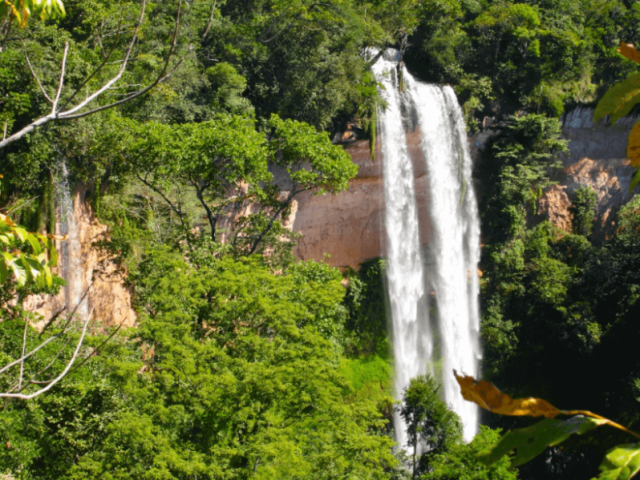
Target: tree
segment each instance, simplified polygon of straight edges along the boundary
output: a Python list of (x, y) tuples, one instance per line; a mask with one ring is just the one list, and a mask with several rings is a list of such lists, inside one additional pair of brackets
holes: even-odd
[[(265, 240), (274, 232), (281, 234), (279, 219), (285, 217), (295, 197), (304, 191), (315, 189), (320, 193), (334, 193), (347, 189), (349, 180), (355, 176), (358, 168), (342, 148), (331, 144), (327, 134), (318, 132), (312, 127), (303, 123), (273, 116), (268, 123), (272, 139), (268, 142), (264, 134), (255, 131), (255, 119), (221, 114), (212, 121), (186, 125), (140, 124), (125, 122), (124, 136), (118, 140), (124, 161), (129, 164), (141, 182), (159, 194), (179, 218), (184, 229), (191, 228), (193, 221), (184, 210), (179, 199), (171, 199), (169, 192), (171, 185), (186, 185), (193, 190), (208, 223), (212, 241), (220, 241), (219, 220), (232, 215), (234, 210), (256, 212), (241, 216), (226, 234), (226, 239), (241, 253), (252, 254), (264, 247)], [(268, 168), (270, 163), (279, 167), (287, 176), (286, 185), (278, 186)]]
[(425, 480), (517, 480), (519, 471), (510, 468), (509, 455), (490, 465), (486, 465), (478, 460), (478, 456), (496, 443), (500, 437), (500, 431), (490, 429), (482, 424), (478, 433), (469, 444), (457, 443), (451, 446), (447, 452), (434, 455), (430, 463), (431, 470), (421, 478)]
[(430, 463), (434, 455), (446, 452), (455, 444), (462, 440), (462, 425), (459, 417), (447, 407), (446, 403), (440, 398), (440, 388), (433, 377), (429, 375), (420, 375), (410, 381), (403, 394), (403, 402), (400, 408), (400, 414), (407, 426), (408, 445), (413, 448), (412, 459), (412, 478), (417, 478), (431, 470)]
[[(326, 265), (308, 261), (276, 274), (260, 256), (215, 258), (197, 265), (190, 263), (209, 252), (180, 253), (165, 246), (150, 247), (131, 276), (139, 309), (139, 327), (113, 339), (56, 389), (56, 395), (39, 397), (34, 404), (12, 403), (0, 418), (2, 438), (21, 448), (0, 450), (2, 466), (36, 479), (74, 478), (165, 479), (274, 479), (327, 480), (350, 477), (383, 480), (395, 463), (392, 454), (393, 440), (386, 435), (386, 422), (374, 397), (354, 394), (340, 367), (342, 357), (333, 338), (345, 321), (340, 272)], [(91, 339), (92, 347), (103, 340)]]
[[(46, 102), (52, 106), (50, 112), (30, 121), (13, 133), (8, 129), (9, 121), (5, 121), (3, 138), (0, 142), (0, 149), (20, 139), (37, 128), (52, 122), (82, 118), (124, 104), (144, 95), (170, 78), (191, 52), (195, 49), (194, 45), (186, 45), (186, 51), (172, 65), (172, 61), (178, 52), (178, 36), (180, 28), (183, 5), (182, 0), (178, 0), (173, 29), (168, 42), (168, 49), (159, 71), (147, 85), (140, 88), (125, 86), (125, 93), (118, 99), (109, 96), (127, 70), (130, 61), (135, 60), (135, 47), (139, 42), (139, 34), (143, 24), (147, 5), (146, 0), (142, 0), (138, 16), (129, 40), (123, 44), (121, 39), (127, 34), (127, 7), (123, 7), (118, 18), (110, 18), (105, 21), (113, 23), (113, 31), (107, 35), (114, 39), (108, 44), (101, 39), (100, 32), (97, 32), (98, 42), (102, 51), (102, 59), (84, 79), (69, 90), (65, 90), (70, 44), (65, 42), (59, 65), (59, 75), (57, 81), (53, 86), (53, 94), (49, 94), (46, 83), (42, 82), (30, 60), (26, 47), (24, 53), (25, 59), (33, 78)], [(201, 42), (209, 32), (216, 6), (214, 0), (210, 22), (202, 36)], [(108, 100), (99, 106), (89, 106), (105, 96)], [(43, 12), (52, 11), (51, 1), (37, 3), (49, 6)], [(114, 54), (121, 53), (121, 58), (114, 62)], [(114, 71), (112, 67), (114, 63), (120, 66)], [(23, 3), (25, 11), (28, 3)], [(58, 6), (57, 0), (53, 3)]]

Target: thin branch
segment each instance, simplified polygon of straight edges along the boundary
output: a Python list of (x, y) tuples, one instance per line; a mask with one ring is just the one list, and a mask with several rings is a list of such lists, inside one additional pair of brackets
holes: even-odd
[[(195, 48), (191, 45), (187, 52), (180, 59), (169, 73), (166, 73), (177, 43), (177, 37), (181, 13), (182, 0), (180, 0), (175, 23), (175, 28), (172, 37), (172, 43), (163, 68), (154, 82), (147, 87), (120, 100), (107, 105), (103, 106), (78, 114), (72, 114), (85, 106), (88, 102), (86, 101), (70, 110), (60, 114), (60, 118), (69, 119), (73, 119), (80, 118), (120, 105), (145, 94), (159, 84), (170, 78), (191, 51)], [(108, 88), (102, 88), (101, 93), (107, 89)], [(110, 87), (114, 82), (107, 86)]]
[(13, 20), (13, 14), (12, 16), (10, 12), (7, 15), (9, 16), (8, 27), (1, 44), (0, 45), (0, 54), (4, 49), (4, 47), (7, 41), (12, 28)]
[(39, 337), (41, 337), (45, 331), (49, 328), (62, 313), (67, 307), (66, 303), (61, 309), (52, 316), (42, 329), (39, 334)]
[(185, 226), (184, 213), (179, 209), (165, 196), (161, 190), (149, 183), (146, 179), (141, 177), (137, 172), (136, 177), (144, 184), (155, 192), (163, 198), (173, 211), (177, 214), (180, 219), (181, 223), (183, 227)]
[(212, 241), (216, 242), (216, 227), (218, 216), (214, 216), (211, 209), (206, 202), (204, 198), (204, 191), (209, 185), (205, 184), (199, 187), (198, 182), (192, 180), (192, 184), (195, 188), (197, 197), (206, 212), (207, 218), (209, 222), (211, 230), (211, 237)]
[(254, 254), (259, 244), (269, 231), (272, 229), (275, 222), (280, 215), (291, 203), (295, 195), (299, 193), (304, 190), (294, 191), (292, 189), (292, 192), (287, 199), (275, 212), (266, 228), (262, 231), (256, 240), (253, 244), (249, 254)]
[(109, 337), (108, 337), (86, 357), (68, 373), (72, 373), (84, 365), (92, 356), (96, 355), (104, 345), (114, 337), (124, 324), (124, 319)]
[(13, 394), (11, 393), (0, 393), (0, 398), (15, 398), (25, 400), (29, 400), (46, 392), (55, 386), (59, 381), (65, 377), (73, 365), (78, 355), (85, 337), (88, 325), (93, 312), (93, 308), (85, 321), (83, 328), (82, 333), (72, 357), (63, 371), (45, 387), (33, 393), (26, 395), (18, 393)]
[(201, 38), (201, 41), (205, 41), (204, 40), (209, 32), (212, 25), (214, 19), (214, 15), (216, 8), (217, 0), (214, 0), (213, 6), (207, 26)]
[(0, 370), (0, 375), (6, 371), (10, 368), (18, 364), (27, 359), (37, 352), (43, 348), (49, 343), (58, 338), (65, 332), (62, 332), (51, 337), (37, 347), (33, 350), (22, 357), (10, 363), (1, 369)]
[[(140, 16), (137, 24), (134, 30), (133, 36), (127, 50), (121, 67), (117, 74), (102, 87), (92, 94), (90, 95), (83, 101), (71, 109), (61, 113), (60, 116), (67, 116), (83, 108), (92, 101), (107, 90), (122, 77), (130, 58), (133, 47), (137, 38), (139, 29), (143, 21), (145, 9), (146, 9), (146, 0), (143, 0)], [(180, 6), (182, 1), (180, 0)]]
[(20, 363), (20, 371), (18, 384), (18, 388), (21, 388), (22, 384), (23, 377), (24, 371), (24, 355), (25, 355), (27, 335), (29, 323), (28, 319), (25, 319), (25, 325), (23, 335), (23, 339), (21, 357), (22, 359)]
[[(118, 29), (116, 33), (116, 37), (114, 40), (114, 44), (102, 63), (83, 81), (67, 100), (62, 107), (61, 110), (64, 110), (75, 97), (88, 82), (98, 73), (102, 70), (107, 63), (111, 57), (116, 48), (122, 29), (123, 14), (122, 13), (118, 25)], [(135, 38), (135, 34), (131, 41), (133, 42)], [(144, 9), (144, 3), (143, 5), (143, 11)]]
[(54, 99), (51, 112), (52, 116), (56, 114), (56, 109), (59, 101), (63, 86), (66, 67), (66, 63), (69, 47), (69, 43), (65, 41), (65, 46), (63, 56), (59, 81), (58, 88), (56, 94), (55, 101)]
[[(172, 70), (162, 78), (159, 78), (143, 90), (136, 92), (125, 98), (107, 105), (96, 108), (79, 114), (71, 115), (66, 115), (66, 111), (63, 117), (61, 113), (60, 119), (70, 120), (85, 117), (101, 111), (116, 107), (138, 97), (142, 96), (159, 84), (169, 79), (182, 63), (188, 54), (195, 49), (194, 47), (190, 47), (187, 53), (180, 59)], [(3, 146), (0, 142), (0, 148)]]
[[(32, 74), (36, 81), (38, 86), (46, 99), (49, 103), (53, 105), (53, 101), (49, 96), (44, 88), (35, 71), (31, 63), (28, 54), (25, 50), (25, 58), (29, 68)], [(24, 41), (23, 44), (24, 46)]]
[[(62, 354), (71, 340), (70, 336), (65, 342), (53, 359), (51, 360), (47, 366), (37, 373), (30, 378), (29, 383), (39, 383), (35, 379), (44, 373), (53, 366), (55, 362)], [(26, 384), (21, 391), (28, 387)], [(48, 383), (48, 381), (45, 382)]]
[[(171, 45), (164, 65), (157, 77), (149, 86), (131, 94), (115, 102), (79, 113), (77, 113), (98, 97), (108, 91), (121, 78), (125, 71), (132, 54), (133, 48), (138, 38), (138, 32), (143, 20), (147, 0), (143, 0), (142, 7), (139, 20), (135, 27), (132, 39), (127, 50), (118, 73), (100, 88), (70, 109), (64, 110), (71, 99), (69, 99), (61, 109), (54, 108), (50, 114), (37, 119), (24, 127), (19, 131), (0, 141), (0, 149), (20, 139), (37, 128), (52, 121), (73, 119), (80, 118), (121, 105), (145, 94), (158, 85), (171, 77), (195, 47), (191, 45), (187, 51), (170, 71), (169, 65), (174, 54), (177, 43), (183, 0), (179, 0), (178, 11), (176, 17), (175, 26), (172, 36)], [(89, 78), (93, 77), (102, 67), (98, 67), (97, 71), (93, 73)], [(72, 94), (72, 99), (77, 94), (79, 90)]]
[[(10, 368), (18, 364), (23, 362), (31, 356), (36, 353), (45, 346), (52, 341), (67, 333), (67, 328), (81, 303), (83, 302), (90, 288), (92, 287), (93, 283), (85, 290), (85, 292), (82, 297), (74, 309), (69, 316), (69, 317), (61, 332), (51, 337), (45, 341), (40, 345), (26, 355), (23, 353), (22, 357), (10, 363), (1, 369), (0, 370), (0, 375), (6, 371)], [(51, 323), (44, 327), (48, 327)]]

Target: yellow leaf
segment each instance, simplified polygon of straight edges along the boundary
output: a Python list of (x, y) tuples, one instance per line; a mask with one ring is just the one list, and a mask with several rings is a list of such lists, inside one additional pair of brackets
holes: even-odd
[(629, 136), (628, 143), (627, 156), (631, 161), (631, 165), (635, 168), (640, 168), (640, 121), (635, 124)]
[(9, 216), (5, 215), (0, 213), (0, 220), (10, 227), (17, 227), (17, 225), (13, 222)]
[(624, 42), (620, 42), (620, 46), (618, 52), (627, 58), (636, 62), (636, 63), (640, 63), (640, 54), (633, 44), (625, 44)]
[(67, 240), (68, 236), (66, 235), (47, 234), (45, 234), (46, 237), (53, 240), (58, 240), (63, 241)]
[(600, 420), (606, 424), (640, 438), (640, 435), (615, 422), (588, 411), (577, 410), (567, 411), (558, 409), (545, 400), (532, 397), (521, 399), (514, 399), (486, 381), (478, 381), (470, 376), (459, 376), (454, 369), (454, 374), (461, 388), (462, 395), (465, 400), (470, 401), (491, 412), (503, 415), (516, 416), (525, 416), (553, 418), (559, 415), (582, 415)]
[(461, 377), (454, 371), (457, 380), (461, 388), (462, 395), (466, 400), (471, 401), (477, 404), (481, 407), (491, 412), (503, 415), (520, 416), (527, 416), (553, 418), (562, 413), (552, 405), (544, 400), (535, 398), (514, 399), (502, 392), (493, 385), (485, 381), (476, 381), (473, 377), (467, 376)]

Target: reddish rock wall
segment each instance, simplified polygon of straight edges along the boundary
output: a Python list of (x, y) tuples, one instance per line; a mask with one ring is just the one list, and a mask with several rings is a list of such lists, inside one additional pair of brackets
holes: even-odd
[(67, 281), (67, 285), (55, 296), (41, 295), (28, 297), (25, 301), (26, 308), (43, 316), (44, 323), (58, 312), (68, 313), (74, 309), (86, 292), (86, 297), (76, 312), (81, 317), (91, 314), (96, 325), (111, 326), (115, 325), (134, 326), (136, 319), (136, 314), (132, 307), (131, 294), (125, 283), (126, 278), (123, 272), (99, 250), (93, 244), (108, 237), (108, 226), (99, 223), (84, 200), (84, 188), (79, 187), (74, 191), (73, 227), (66, 242), (56, 242), (59, 256), (59, 265), (55, 272)]
[(575, 191), (582, 186), (589, 186), (597, 192), (596, 218), (593, 235), (595, 239), (601, 240), (612, 235), (617, 228), (617, 213), (620, 207), (629, 201), (632, 196), (628, 192), (633, 170), (626, 156), (627, 137), (638, 118), (626, 117), (620, 120), (612, 127), (606, 122), (593, 123), (593, 109), (579, 108), (568, 113), (563, 119), (563, 135), (569, 142), (569, 155), (562, 158), (564, 173), (560, 179), (560, 186), (553, 187), (546, 192), (539, 204), (542, 213), (559, 227), (567, 231), (571, 230), (570, 216), (567, 202), (572, 199)]

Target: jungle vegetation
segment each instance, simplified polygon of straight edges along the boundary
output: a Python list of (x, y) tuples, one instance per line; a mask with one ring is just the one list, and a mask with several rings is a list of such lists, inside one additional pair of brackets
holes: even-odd
[[(93, 0), (31, 1), (0, 4), (0, 173), (1, 249), (7, 270), (0, 283), (0, 359), (5, 366), (29, 350), (53, 338), (13, 376), (0, 376), (0, 392), (36, 392), (43, 378), (53, 378), (69, 364), (82, 331), (56, 318), (43, 332), (30, 327), (20, 300), (31, 294), (56, 292), (65, 279), (28, 268), (30, 258), (55, 265), (48, 234), (54, 234), (61, 184), (81, 185), (96, 216), (110, 227), (110, 240), (100, 245), (127, 275), (139, 317), (136, 329), (89, 327), (79, 358), (62, 382), (30, 401), (5, 397), (0, 414), (0, 473), (26, 479), (443, 479), (592, 478), (606, 449), (620, 442), (617, 433), (597, 432), (548, 451), (540, 460), (510, 471), (508, 459), (486, 468), (476, 456), (521, 421), (487, 414), (481, 431), (470, 445), (461, 443), (459, 420), (438, 397), (438, 387), (430, 376), (414, 379), (399, 405), (392, 401), (384, 287), (384, 260), (375, 260), (344, 274), (322, 262), (298, 262), (291, 253), (297, 238), (282, 226), (296, 194), (309, 189), (329, 194), (344, 190), (358, 170), (330, 137), (351, 122), (374, 134), (377, 87), (364, 54), (366, 48), (399, 48), (409, 69), (424, 81), (452, 84), (463, 106), (470, 131), (478, 131), (489, 119), (498, 133), (487, 144), (476, 167), (483, 227), (482, 289), (484, 376), (513, 396), (543, 396), (558, 406), (591, 409), (638, 430), (640, 386), (638, 307), (640, 300), (640, 195), (619, 213), (619, 228), (608, 239), (593, 236), (595, 193), (586, 187), (575, 194), (573, 232), (564, 232), (537, 217), (536, 202), (544, 189), (559, 180), (558, 159), (567, 149), (558, 118), (574, 106), (594, 104), (613, 85), (638, 69), (616, 52), (620, 41), (640, 43), (640, 2), (629, 0), (325, 0), (206, 0), (154, 2)], [(393, 447), (393, 415), (397, 412), (408, 421), (411, 438), (430, 447), (406, 452)], [(233, 224), (224, 221), (224, 211), (254, 206)], [(278, 171), (290, 175), (289, 195), (281, 196)]]

